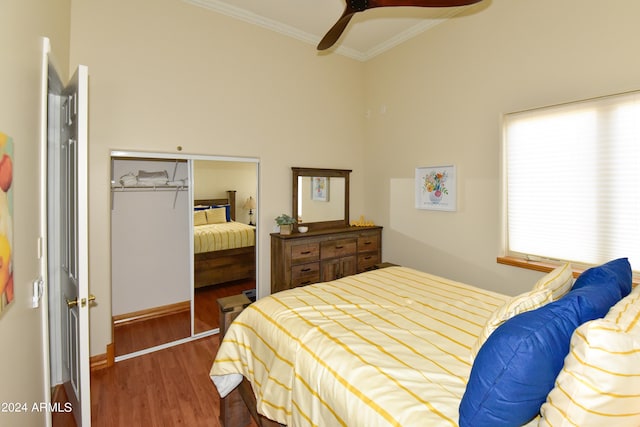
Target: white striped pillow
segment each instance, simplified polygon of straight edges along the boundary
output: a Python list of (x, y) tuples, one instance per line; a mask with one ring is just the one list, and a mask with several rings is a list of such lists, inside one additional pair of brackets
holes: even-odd
[(605, 317), (606, 319), (616, 323), (623, 329), (629, 332), (636, 330), (640, 330), (640, 326), (638, 325), (640, 312), (640, 286), (636, 286), (627, 297), (624, 298), (612, 307)]
[(567, 263), (558, 267), (538, 280), (532, 290), (549, 289), (553, 292), (553, 301), (557, 300), (570, 291), (573, 284), (573, 273), (571, 264)]
[(635, 427), (640, 426), (640, 287), (636, 287), (633, 292), (615, 305), (604, 318), (585, 323), (574, 332), (571, 342), (571, 350), (558, 377), (554, 388), (541, 408), (542, 418), (538, 426), (578, 426), (583, 427), (598, 426)]
[(540, 289), (527, 292), (512, 298), (493, 312), (491, 316), (485, 324), (479, 336), (471, 349), (471, 362), (474, 359), (481, 347), (491, 334), (494, 331), (501, 325), (511, 318), (521, 313), (538, 308), (552, 301), (552, 293), (551, 289)]

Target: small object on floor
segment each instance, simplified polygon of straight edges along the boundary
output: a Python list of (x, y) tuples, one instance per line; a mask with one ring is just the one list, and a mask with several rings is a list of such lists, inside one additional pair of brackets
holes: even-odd
[(383, 262), (381, 263), (375, 264), (374, 269), (380, 269), (389, 267), (398, 266), (398, 264), (396, 264), (389, 262)]
[(225, 297), (217, 299), (220, 310), (224, 313), (235, 311), (241, 311), (245, 308), (250, 304), (250, 300), (243, 294), (234, 295)]
[(255, 302), (256, 300), (256, 290), (254, 289), (248, 289), (250, 290), (246, 290), (242, 291), (245, 296), (252, 302)]

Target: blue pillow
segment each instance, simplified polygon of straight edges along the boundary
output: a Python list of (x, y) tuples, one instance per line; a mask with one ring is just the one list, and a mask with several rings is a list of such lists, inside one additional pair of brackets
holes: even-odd
[(493, 332), (478, 353), (473, 365), (467, 387), (459, 408), (459, 427), (478, 427), (519, 426), (527, 423), (538, 414), (540, 407), (553, 387), (556, 378), (562, 367), (569, 350), (570, 339), (575, 329), (584, 322), (603, 317), (614, 304), (622, 298), (622, 292), (618, 282), (618, 276), (608, 268), (594, 268), (578, 288), (574, 287), (567, 295), (538, 309), (520, 314), (510, 319)]
[(630, 264), (627, 258), (620, 258), (609, 262), (608, 262), (600, 266), (585, 270), (577, 279), (572, 288), (577, 289), (588, 285), (592, 285), (594, 281), (598, 281), (598, 274), (602, 269), (612, 274), (616, 277), (618, 286), (619, 286), (623, 297), (627, 296), (631, 292), (632, 286), (632, 272)]

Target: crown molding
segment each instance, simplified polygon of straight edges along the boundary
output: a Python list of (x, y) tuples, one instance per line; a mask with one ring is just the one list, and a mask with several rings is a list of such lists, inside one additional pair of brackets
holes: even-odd
[(383, 53), (404, 42), (415, 37), (424, 32), (444, 22), (448, 19), (459, 13), (459, 10), (453, 10), (439, 19), (432, 19), (423, 21), (413, 26), (380, 44), (376, 45), (365, 53), (363, 61), (365, 61)]
[[(211, 10), (242, 21), (259, 26), (296, 39), (315, 46), (318, 44), (321, 38), (293, 27), (271, 19), (267, 18), (246, 10), (218, 0), (183, 0), (185, 3)], [(361, 61), (366, 61), (368, 58), (364, 53), (354, 49), (341, 46), (333, 50), (333, 52)]]
[[(269, 19), (244, 9), (229, 4), (220, 0), (183, 0), (183, 2), (214, 11), (239, 20), (262, 27), (269, 30), (285, 35), (312, 45), (316, 46), (322, 38), (298, 29), (275, 20)], [(406, 41), (439, 24), (459, 12), (458, 8), (452, 8), (451, 12), (442, 18), (431, 20), (427, 20), (417, 24), (366, 52), (361, 51), (341, 45), (329, 51), (363, 62), (368, 60)]]

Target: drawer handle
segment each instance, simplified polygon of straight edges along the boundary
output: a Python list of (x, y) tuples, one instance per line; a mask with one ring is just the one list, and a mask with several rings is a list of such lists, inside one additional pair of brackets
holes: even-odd
[(371, 256), (368, 256), (363, 259), (368, 260), (372, 258)]
[(335, 246), (335, 249), (342, 249), (345, 247), (341, 245), (339, 246)]
[(302, 251), (304, 252), (300, 252), (300, 254), (304, 255), (309, 254), (312, 252), (310, 251)]
[(369, 245), (373, 242), (369, 241), (367, 241), (363, 243), (365, 244), (363, 245)]
[(305, 268), (300, 270), (302, 271), (300, 272), (306, 272), (311, 271), (311, 268)]

